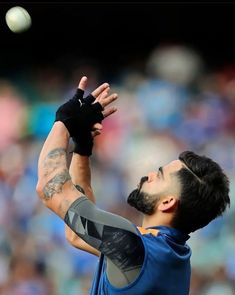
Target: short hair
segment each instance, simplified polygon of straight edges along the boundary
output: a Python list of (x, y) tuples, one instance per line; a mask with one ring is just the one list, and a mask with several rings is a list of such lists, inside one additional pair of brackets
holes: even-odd
[(229, 179), (224, 173), (221, 167), (215, 162), (209, 158), (204, 156), (200, 156), (191, 151), (184, 151), (179, 155), (179, 159), (187, 166), (180, 169), (176, 174), (179, 178), (181, 185), (181, 192), (178, 205), (172, 224), (175, 227), (187, 233), (193, 232), (205, 226), (214, 219), (222, 214), (230, 204), (229, 191)]

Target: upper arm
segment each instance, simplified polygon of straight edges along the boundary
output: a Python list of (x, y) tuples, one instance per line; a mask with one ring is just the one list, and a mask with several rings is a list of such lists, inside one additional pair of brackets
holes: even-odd
[(122, 270), (126, 271), (142, 264), (144, 259), (144, 245), (137, 229), (130, 221), (122, 217), (99, 209), (84, 196), (73, 203), (66, 214), (65, 221), (68, 226), (82, 239), (88, 244), (102, 253), (106, 256), (117, 266)]

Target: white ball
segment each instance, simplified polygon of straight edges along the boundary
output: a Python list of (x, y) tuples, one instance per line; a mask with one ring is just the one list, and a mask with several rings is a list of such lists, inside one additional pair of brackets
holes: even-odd
[(6, 22), (10, 30), (15, 33), (20, 33), (25, 31), (30, 28), (32, 22), (29, 13), (24, 8), (19, 6), (15, 6), (8, 10), (5, 17)]

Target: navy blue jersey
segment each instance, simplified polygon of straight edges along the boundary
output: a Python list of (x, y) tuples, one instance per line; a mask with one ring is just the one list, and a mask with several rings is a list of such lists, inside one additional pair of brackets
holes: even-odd
[(133, 224), (128, 220), (122, 217), (99, 209), (90, 201), (84, 196), (75, 201), (71, 206), (66, 214), (65, 221), (70, 228), (81, 238), (90, 245), (100, 251), (101, 255), (90, 293), (92, 295), (154, 295), (188, 295), (190, 283), (190, 261), (191, 251), (186, 242), (189, 236), (176, 229), (164, 226), (157, 226), (145, 229), (137, 226)]
[(139, 227), (139, 234), (144, 244), (145, 250), (145, 256), (143, 265), (140, 273), (136, 280), (127, 286), (122, 288), (117, 288), (111, 285), (106, 274), (106, 260), (104, 255), (102, 253), (93, 282), (90, 294), (93, 295), (119, 295), (117, 294), (127, 295), (188, 295), (189, 293), (191, 269), (190, 262), (191, 251), (188, 245), (184, 242), (190, 237), (175, 229), (161, 226), (157, 226), (146, 230)]

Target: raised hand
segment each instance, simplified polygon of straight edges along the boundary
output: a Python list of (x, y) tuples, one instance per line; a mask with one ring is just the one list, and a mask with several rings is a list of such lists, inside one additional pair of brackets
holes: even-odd
[(83, 131), (76, 134), (72, 136), (74, 143), (75, 143), (74, 152), (85, 156), (89, 156), (92, 154), (93, 142), (93, 138), (101, 133), (102, 127), (101, 123), (103, 119), (107, 117), (116, 112), (117, 108), (115, 107), (106, 107), (111, 103), (118, 98), (116, 93), (109, 95), (110, 88), (108, 83), (104, 83), (98, 87), (91, 93), (85, 98), (82, 98), (87, 85), (87, 77), (84, 76), (80, 81), (78, 87), (77, 91), (73, 99), (75, 99), (77, 104), (79, 102), (79, 107), (88, 106), (88, 104), (91, 108), (95, 106), (100, 106), (100, 119), (95, 122), (96, 123), (89, 127), (84, 127)]
[[(112, 107), (106, 108), (109, 104), (116, 100), (118, 96), (116, 93), (109, 95), (110, 88), (108, 83), (104, 83), (98, 87), (90, 94), (85, 99), (84, 97), (83, 102), (95, 103), (99, 103), (102, 107), (103, 109), (102, 113), (104, 117), (104, 118), (114, 113), (117, 109), (116, 107)], [(84, 92), (87, 85), (87, 77), (83, 76), (81, 79), (78, 86), (78, 89)]]

